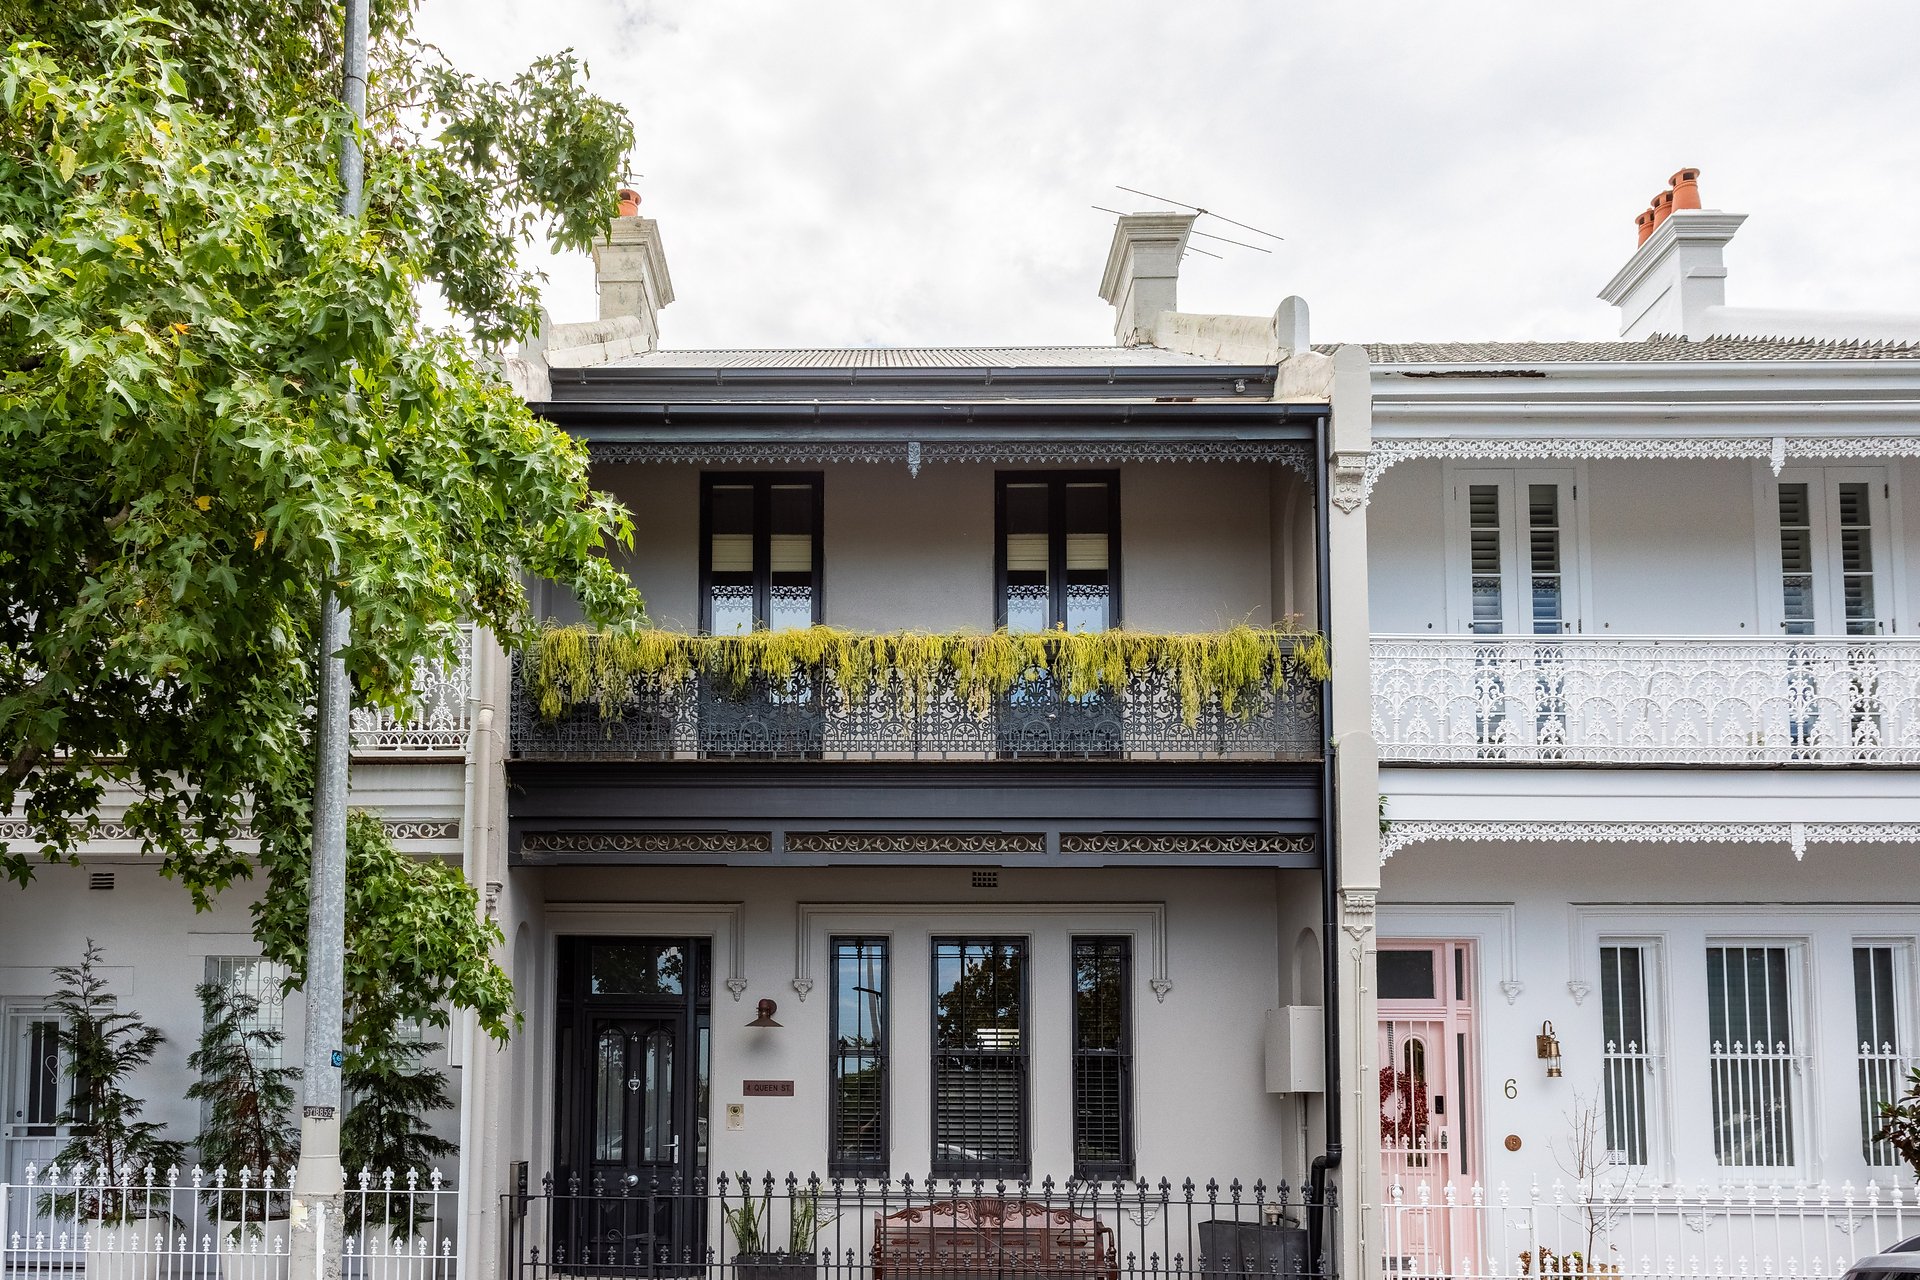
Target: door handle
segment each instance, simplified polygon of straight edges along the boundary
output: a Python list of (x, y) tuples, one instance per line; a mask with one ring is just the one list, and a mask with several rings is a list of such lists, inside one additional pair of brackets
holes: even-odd
[(630, 1173), (625, 1176), (625, 1185), (630, 1188), (637, 1187), (639, 1183), (638, 1175), (634, 1173)]

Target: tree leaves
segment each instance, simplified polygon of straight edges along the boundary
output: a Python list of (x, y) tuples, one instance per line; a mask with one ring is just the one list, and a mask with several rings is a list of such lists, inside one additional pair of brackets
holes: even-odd
[[(409, 41), (407, 8), (382, 5), (376, 23), (365, 218), (350, 222), (337, 212), (337, 41), (331, 4), (243, 7), (228, 0), (166, 0), (154, 11), (124, 14), (106, 0), (51, 6), (0, 0), (0, 28), (24, 35), (0, 60), (0, 526), (0, 809), (24, 817), (38, 840), (0, 851), (0, 872), (25, 883), (35, 854), (63, 859), (99, 828), (98, 806), (110, 787), (134, 795), (122, 821), (202, 905), (252, 865), (236, 841), (305, 809), (318, 587), (330, 580), (355, 617), (347, 659), (358, 701), (405, 709), (414, 658), (451, 652), (457, 622), (479, 620), (514, 645), (532, 636), (524, 583), (531, 574), (568, 586), (596, 620), (633, 620), (641, 602), (602, 551), (632, 537), (625, 511), (588, 487), (585, 450), (529, 413), (474, 342), (507, 342), (535, 323), (535, 278), (515, 265), (514, 248), (545, 225), (559, 244), (579, 245), (606, 223), (631, 134), (623, 112), (589, 93), (571, 55), (544, 60), (504, 86), (464, 77)], [(429, 282), (441, 290), (474, 337), (424, 326), (416, 297)]]

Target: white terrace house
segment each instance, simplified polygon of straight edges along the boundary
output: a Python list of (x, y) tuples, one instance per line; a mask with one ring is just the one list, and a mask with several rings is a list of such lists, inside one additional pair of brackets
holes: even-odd
[[(1920, 321), (1728, 309), (1721, 252), (1742, 218), (1694, 207), (1661, 220), (1602, 295), (1622, 308), (1619, 341), (1373, 345), (1371, 451), (1348, 458), (1335, 503), (1365, 506), (1369, 544), (1373, 713), (1385, 804), (1373, 1060), (1382, 1106), (1374, 1249), (1390, 1271), (1512, 1273), (1537, 1246), (1639, 1271), (1673, 1265), (1829, 1268), (1900, 1227), (1888, 1217), (1801, 1207), (1826, 1195), (1912, 1195), (1913, 1177), (1872, 1134), (1877, 1104), (1895, 1097), (1916, 1051), (1920, 876), (1920, 344)], [(1761, 1189), (1756, 1210), (1680, 1203), (1700, 1186)], [(1400, 1210), (1452, 1198), (1471, 1208)]]

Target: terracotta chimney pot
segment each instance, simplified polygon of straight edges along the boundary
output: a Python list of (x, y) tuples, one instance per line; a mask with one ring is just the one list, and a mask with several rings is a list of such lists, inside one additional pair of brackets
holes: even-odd
[(1674, 209), (1697, 209), (1702, 208), (1698, 188), (1698, 180), (1700, 172), (1697, 168), (1684, 168), (1672, 176), (1671, 181)]
[(638, 193), (628, 188), (620, 188), (617, 193), (619, 203), (618, 208), (618, 214), (622, 217), (628, 217), (637, 216), (640, 206), (641, 198)]
[(1655, 216), (1653, 224), (1656, 228), (1670, 216), (1674, 207), (1674, 192), (1670, 190), (1665, 190), (1655, 197), (1652, 210)]
[(1638, 243), (1643, 244), (1649, 239), (1653, 231), (1654, 214), (1651, 209), (1641, 211), (1634, 220), (1637, 229)]

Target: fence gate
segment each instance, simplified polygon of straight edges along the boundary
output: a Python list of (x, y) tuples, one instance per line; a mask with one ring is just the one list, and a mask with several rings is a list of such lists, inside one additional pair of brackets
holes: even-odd
[(1378, 952), (1378, 1042), (1384, 1269), (1385, 1275), (1435, 1276), (1477, 1266), (1479, 1243), (1473, 1213), (1444, 1210), (1449, 1187), (1469, 1184), (1478, 1174), (1475, 1103), (1478, 1095), (1474, 1040), (1471, 943), (1454, 940), (1439, 942), (1382, 940)]

